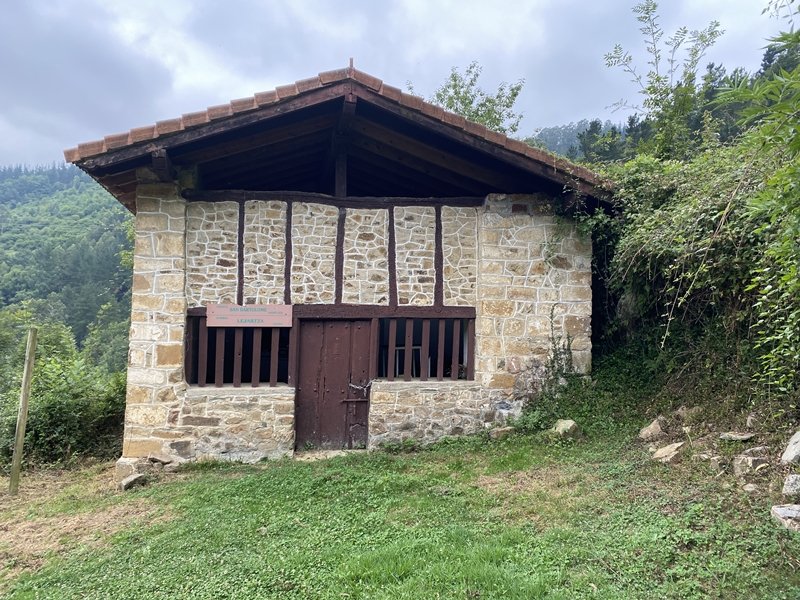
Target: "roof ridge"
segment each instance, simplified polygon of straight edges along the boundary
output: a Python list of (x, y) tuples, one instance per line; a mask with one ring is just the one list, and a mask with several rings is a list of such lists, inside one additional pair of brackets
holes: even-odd
[(594, 185), (602, 185), (605, 181), (592, 171), (547, 151), (529, 145), (522, 141), (487, 128), (429, 102), (423, 98), (387, 84), (377, 77), (356, 69), (351, 58), (348, 67), (321, 72), (314, 76), (222, 104), (211, 106), (203, 110), (187, 113), (175, 118), (158, 121), (154, 124), (131, 129), (127, 132), (108, 135), (102, 139), (85, 142), (64, 151), (65, 160), (72, 163), (108, 152), (192, 128), (271, 105), (306, 92), (351, 80), (392, 101), (475, 136), (552, 167), (556, 171), (564, 171)]

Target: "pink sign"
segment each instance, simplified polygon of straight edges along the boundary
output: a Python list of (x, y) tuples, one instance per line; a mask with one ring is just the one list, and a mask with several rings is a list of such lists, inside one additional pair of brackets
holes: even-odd
[(292, 305), (248, 305), (242, 306), (230, 304), (208, 304), (207, 309), (207, 327), (292, 327)]

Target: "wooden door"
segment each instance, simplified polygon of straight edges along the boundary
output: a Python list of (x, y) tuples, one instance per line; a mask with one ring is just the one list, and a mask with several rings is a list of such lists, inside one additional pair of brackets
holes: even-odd
[(300, 450), (313, 448), (326, 449), (361, 448), (366, 447), (369, 391), (370, 339), (370, 321), (314, 320), (300, 320), (299, 357), (295, 413), (296, 431), (296, 448)]

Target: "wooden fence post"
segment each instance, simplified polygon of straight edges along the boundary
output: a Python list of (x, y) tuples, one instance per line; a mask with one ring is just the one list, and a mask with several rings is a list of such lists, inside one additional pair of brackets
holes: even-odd
[(28, 406), (37, 339), (38, 328), (31, 327), (28, 334), (22, 383), (20, 395), (20, 404), (16, 428), (15, 443), (12, 461), (9, 491), (10, 495), (16, 495), (18, 492), (26, 424), (27, 420)]

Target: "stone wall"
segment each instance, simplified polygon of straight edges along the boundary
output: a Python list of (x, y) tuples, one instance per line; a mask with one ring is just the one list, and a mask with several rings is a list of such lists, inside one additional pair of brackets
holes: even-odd
[(186, 218), (186, 294), (190, 307), (203, 306), (209, 303), (235, 303), (238, 278), (238, 241), (239, 207), (237, 202), (193, 202), (187, 205)]
[(338, 217), (338, 209), (332, 206), (310, 203), (297, 203), (293, 206), (292, 219), (292, 257), (291, 286), (292, 304), (332, 304), (335, 299), (335, 260)]
[(375, 210), (347, 209), (345, 225), (342, 302), (354, 304), (368, 304), (387, 305), (389, 301), (388, 242), (388, 211), (379, 209)]
[(178, 406), (178, 398), (185, 390), (183, 367), (183, 347), (187, 301), (184, 293), (186, 204), (173, 185), (140, 185), (138, 189), (133, 275), (132, 306), (127, 379), (127, 392), (123, 457), (136, 457), (161, 452), (167, 439), (158, 435), (155, 428), (166, 423), (169, 412)]
[(544, 374), (554, 339), (561, 348), (571, 345), (573, 365), (579, 373), (589, 373), (591, 363), (591, 241), (579, 234), (574, 223), (555, 217), (551, 201), (547, 197), (490, 195), (480, 215), (479, 240), (479, 259), (476, 376), (492, 398), (511, 401), (518, 410), (521, 399), (533, 389)]
[(399, 305), (432, 305), (434, 301), (435, 275), (435, 209), (431, 207), (395, 207), (394, 212), (396, 252), (397, 292)]
[(369, 418), (369, 448), (375, 448), (386, 442), (400, 442), (407, 439), (412, 439), (422, 443), (432, 442), (444, 436), (471, 434), (482, 430), (495, 418), (491, 406), (483, 400), (479, 383), (471, 381), (426, 381), (396, 382), (378, 381), (372, 384)]
[(243, 297), (246, 304), (279, 304), (284, 302), (285, 261), (286, 255), (286, 226), (287, 206), (285, 202), (273, 201), (247, 201), (245, 205), (245, 216), (243, 237), (244, 265)]
[(443, 300), (445, 305), (464, 306), (476, 306), (477, 299), (477, 208), (443, 206), (442, 211), (443, 282)]

